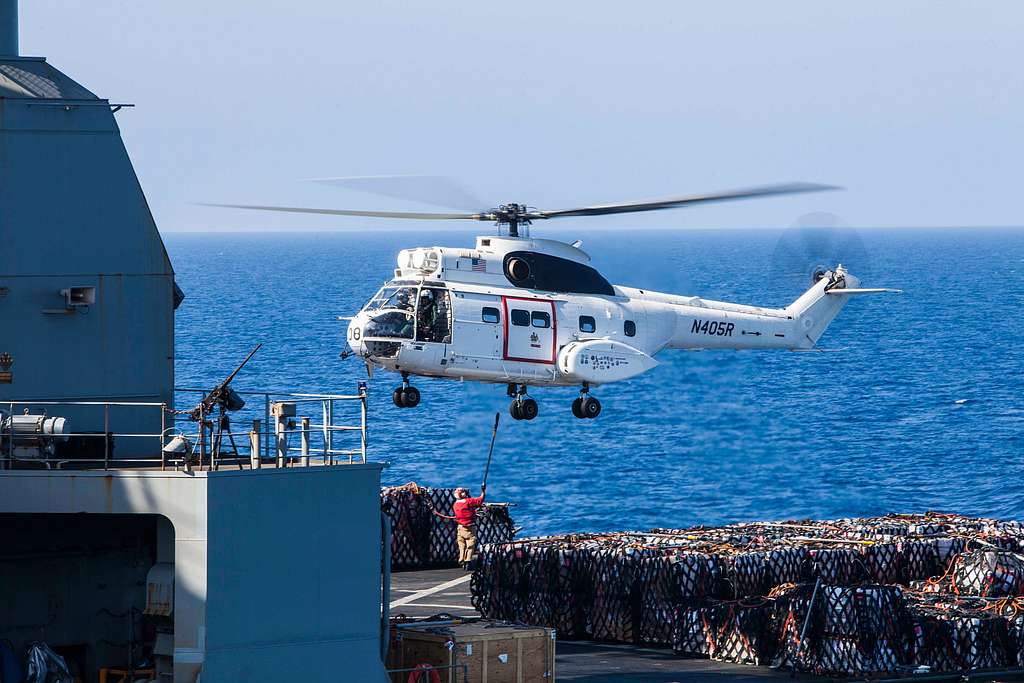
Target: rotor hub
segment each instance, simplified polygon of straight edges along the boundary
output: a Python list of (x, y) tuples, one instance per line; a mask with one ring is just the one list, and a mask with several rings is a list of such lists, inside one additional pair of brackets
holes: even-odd
[(517, 203), (508, 203), (501, 205), (492, 211), (496, 223), (499, 227), (503, 225), (508, 227), (508, 233), (510, 237), (520, 237), (519, 227), (528, 228), (531, 224), (533, 216), (526, 204)]

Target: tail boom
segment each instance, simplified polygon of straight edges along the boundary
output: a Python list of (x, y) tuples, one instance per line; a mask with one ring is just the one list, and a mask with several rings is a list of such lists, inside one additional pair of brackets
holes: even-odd
[(797, 350), (805, 350), (813, 348), (829, 325), (849, 300), (851, 295), (900, 291), (888, 289), (859, 289), (860, 281), (839, 266), (833, 271), (827, 272), (794, 302), (783, 309), (762, 308), (693, 298), (671, 303), (675, 313), (675, 324), (665, 348), (690, 349), (720, 348), (741, 349), (773, 348)]

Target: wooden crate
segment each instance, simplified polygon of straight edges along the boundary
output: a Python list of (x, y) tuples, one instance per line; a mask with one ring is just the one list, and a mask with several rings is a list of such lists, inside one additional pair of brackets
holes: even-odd
[[(453, 666), (437, 672), (442, 683), (553, 683), (555, 679), (555, 632), (551, 628), (515, 625), (481, 620), (468, 623), (393, 626), (388, 665), (390, 669), (412, 668), (423, 662), (432, 666)], [(410, 672), (391, 674), (392, 683), (407, 683)]]

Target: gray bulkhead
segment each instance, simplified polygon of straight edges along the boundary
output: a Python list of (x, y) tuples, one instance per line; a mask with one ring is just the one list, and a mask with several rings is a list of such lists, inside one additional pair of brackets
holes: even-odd
[[(10, 354), (10, 382), (0, 383), (0, 410), (4, 400), (25, 399), (98, 400), (173, 403), (175, 286), (172, 266), (123, 143), (111, 106), (40, 58), (0, 56), (0, 354)], [(159, 433), (159, 409), (113, 408), (110, 431)], [(102, 408), (82, 406), (66, 410), (72, 432), (103, 432)], [(132, 454), (132, 441), (118, 442), (113, 456)]]

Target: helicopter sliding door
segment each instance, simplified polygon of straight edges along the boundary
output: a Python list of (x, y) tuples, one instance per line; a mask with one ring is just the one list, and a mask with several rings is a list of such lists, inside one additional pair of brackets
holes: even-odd
[(545, 300), (510, 297), (502, 297), (504, 312), (504, 351), (503, 356), (505, 360), (555, 364), (557, 330), (554, 302)]

